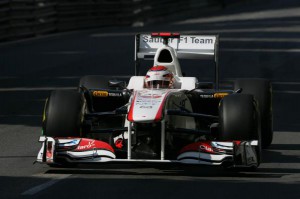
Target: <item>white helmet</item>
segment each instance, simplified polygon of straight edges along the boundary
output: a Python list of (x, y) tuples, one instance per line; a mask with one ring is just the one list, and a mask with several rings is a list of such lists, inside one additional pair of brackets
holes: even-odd
[(155, 89), (164, 88), (171, 88), (171, 87), (173, 83), (173, 73), (170, 71), (169, 71), (167, 67), (163, 66), (153, 66), (147, 73), (145, 77), (145, 87), (148, 88), (157, 88)]

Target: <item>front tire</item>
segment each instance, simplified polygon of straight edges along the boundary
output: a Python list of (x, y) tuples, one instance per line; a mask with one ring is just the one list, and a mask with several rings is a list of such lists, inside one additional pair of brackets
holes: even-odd
[(259, 166), (261, 159), (261, 131), (260, 116), (258, 108), (255, 100), (254, 99), (253, 95), (245, 94), (235, 94), (224, 97), (221, 102), (219, 112), (220, 120), (219, 139), (223, 141), (238, 141), (236, 140), (244, 141), (257, 140), (259, 145), (254, 147), (256, 152), (257, 160), (257, 165), (251, 169), (255, 169)]
[(84, 101), (83, 96), (79, 93), (75, 91), (67, 91), (57, 90), (52, 92), (45, 105), (43, 120), (43, 134), (47, 136), (54, 137), (80, 137), (81, 126), (82, 122), (83, 114), (83, 107)]
[(233, 95), (230, 95), (223, 98), (221, 102), (219, 111), (220, 121), (220, 133), (219, 138), (224, 141), (241, 140), (251, 140), (258, 139), (258, 116), (254, 102), (253, 96), (244, 94), (237, 94)]

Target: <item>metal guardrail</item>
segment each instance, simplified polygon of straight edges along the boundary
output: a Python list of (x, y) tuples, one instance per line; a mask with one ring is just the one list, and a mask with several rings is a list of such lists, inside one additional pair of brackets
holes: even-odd
[(0, 4), (0, 40), (12, 40), (27, 37), (37, 36), (43, 34), (55, 31), (56, 12), (54, 8), (55, 4), (47, 0), (2, 0)]
[(9, 5), (8, 7), (9, 1), (7, 0), (2, 0), (4, 1), (0, 1), (0, 40), (2, 40), (8, 38), (9, 36), (8, 32), (9, 28)]
[(203, 7), (209, 7), (221, 5), (224, 0), (181, 0), (177, 1), (171, 0), (0, 0), (0, 41), (13, 40), (22, 38), (31, 37), (47, 34), (54, 32), (59, 32), (72, 30), (110, 26), (127, 26), (132, 25), (137, 26), (155, 22), (162, 22), (166, 20), (166, 16), (183, 17), (195, 16), (200, 13)]

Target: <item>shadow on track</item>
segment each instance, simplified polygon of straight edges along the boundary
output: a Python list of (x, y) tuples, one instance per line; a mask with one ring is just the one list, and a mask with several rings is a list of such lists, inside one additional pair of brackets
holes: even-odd
[(71, 174), (94, 175), (111, 175), (115, 176), (120, 175), (148, 176), (165, 176), (206, 177), (216, 177), (249, 178), (280, 178), (286, 175), (294, 174), (298, 174), (300, 171), (300, 167), (299, 169), (279, 168), (259, 168), (255, 171), (251, 171), (243, 169), (226, 169), (222, 167), (202, 166), (170, 164), (165, 165), (161, 164), (152, 165), (146, 164), (107, 164), (101, 165), (79, 165), (75, 168), (61, 168), (49, 169), (44, 173), (49, 174)]

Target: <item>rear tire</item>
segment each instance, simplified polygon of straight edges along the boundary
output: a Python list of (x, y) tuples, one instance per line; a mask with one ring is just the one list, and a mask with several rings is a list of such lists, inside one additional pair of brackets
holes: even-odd
[(81, 94), (75, 91), (64, 91), (58, 90), (52, 92), (45, 105), (43, 121), (43, 131), (44, 135), (52, 137), (80, 137), (80, 133), (83, 116), (83, 106), (84, 102), (83, 98)]
[(252, 94), (257, 102), (258, 102), (258, 106), (260, 114), (261, 122), (262, 146), (263, 148), (267, 148), (272, 143), (273, 137), (273, 124), (272, 103), (272, 87), (270, 81), (265, 79), (240, 79), (235, 82), (234, 88), (235, 90), (240, 88), (244, 89), (242, 91), (243, 94)]
[(109, 89), (109, 87), (108, 83), (111, 78), (104, 76), (94, 76), (90, 75), (92, 76), (85, 76), (80, 79), (79, 86), (83, 86), (87, 89)]

